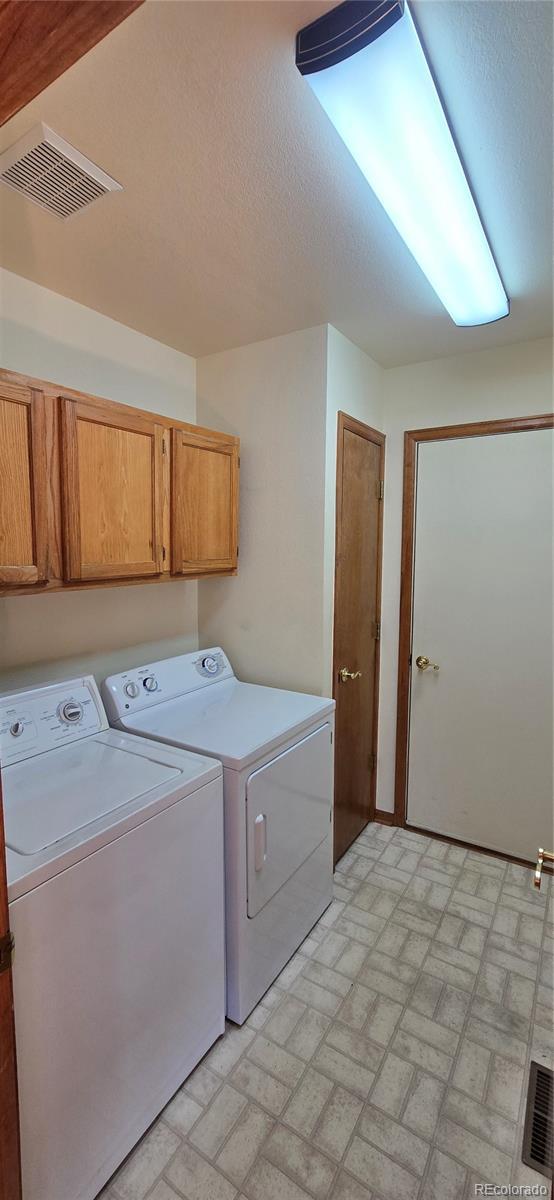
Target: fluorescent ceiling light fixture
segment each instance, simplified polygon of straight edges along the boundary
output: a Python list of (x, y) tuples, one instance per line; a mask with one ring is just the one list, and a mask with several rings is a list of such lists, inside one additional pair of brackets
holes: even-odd
[(460, 326), (482, 325), (509, 315), (509, 303), (489, 245), (409, 8), (402, 0), (348, 0), (298, 32), (296, 62), (372, 188), (454, 322)]

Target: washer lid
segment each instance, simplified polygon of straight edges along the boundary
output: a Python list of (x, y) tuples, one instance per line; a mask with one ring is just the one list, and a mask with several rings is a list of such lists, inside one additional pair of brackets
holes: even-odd
[(327, 698), (240, 682), (234, 678), (224, 680), (202, 690), (126, 716), (121, 720), (120, 725), (127, 730), (216, 757), (226, 766), (239, 770), (305, 728), (318, 717), (324, 720), (334, 710), (334, 701)]
[[(23, 855), (36, 854), (133, 800), (138, 800), (160, 785), (171, 783), (183, 775), (183, 771), (158, 761), (153, 747), (144, 752), (135, 753), (114, 744), (114, 739), (108, 734), (104, 737), (91, 737), (13, 765), (6, 770), (4, 778), (4, 803), (5, 837), (7, 847)], [(196, 762), (196, 775), (202, 774), (202, 763)]]

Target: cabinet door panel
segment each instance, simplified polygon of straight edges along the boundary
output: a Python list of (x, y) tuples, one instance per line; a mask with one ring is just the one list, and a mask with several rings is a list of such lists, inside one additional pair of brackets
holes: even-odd
[(238, 521), (238, 446), (236, 441), (227, 441), (223, 438), (210, 438), (173, 428), (172, 437), (171, 537), (171, 569), (173, 574), (195, 574), (213, 571), (235, 570), (237, 565)]
[(130, 409), (129, 414), (62, 398), (62, 498), (63, 504), (65, 577), (69, 580), (89, 580), (147, 576), (160, 573), (162, 569), (161, 519), (162, 515), (162, 426)]
[(40, 582), (46, 578), (47, 564), (46, 504), (47, 491), (45, 461), (44, 397), (41, 392), (22, 386), (2, 383), (0, 387), (0, 584), (18, 586)]

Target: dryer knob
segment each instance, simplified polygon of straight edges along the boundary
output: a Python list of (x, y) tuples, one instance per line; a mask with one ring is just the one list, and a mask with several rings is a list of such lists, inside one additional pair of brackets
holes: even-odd
[(127, 696), (131, 698), (136, 698), (139, 693), (139, 687), (136, 682), (130, 681), (124, 685), (124, 691)]
[(157, 679), (153, 676), (148, 676), (143, 679), (143, 685), (145, 689), (149, 692), (153, 692), (157, 690), (158, 686)]
[(202, 667), (208, 674), (213, 674), (217, 673), (218, 669), (218, 663), (216, 659), (212, 656), (206, 656), (202, 661)]

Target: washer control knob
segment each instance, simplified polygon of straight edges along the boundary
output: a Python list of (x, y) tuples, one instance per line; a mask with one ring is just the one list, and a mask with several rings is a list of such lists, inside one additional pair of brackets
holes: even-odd
[(127, 696), (134, 699), (138, 696), (139, 692), (139, 687), (136, 682), (130, 681), (124, 685), (124, 691)]
[(143, 680), (143, 685), (145, 689), (149, 692), (153, 692), (157, 690), (158, 686), (157, 679), (152, 675), (148, 675)]
[(60, 718), (66, 723), (73, 724), (81, 720), (83, 713), (83, 708), (80, 703), (73, 701), (69, 701), (61, 705), (59, 712)]
[(218, 669), (218, 663), (216, 659), (212, 656), (206, 656), (202, 661), (202, 667), (207, 673), (212, 674), (217, 673)]
[(24, 722), (21, 720), (16, 720), (10, 727), (10, 733), (13, 737), (17, 737), (21, 736), (24, 731)]

